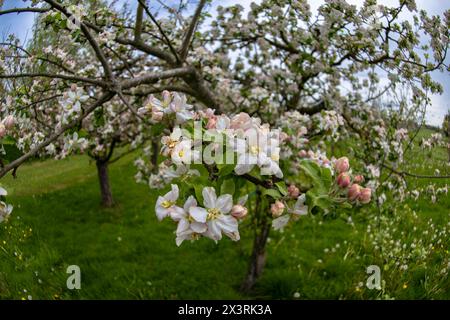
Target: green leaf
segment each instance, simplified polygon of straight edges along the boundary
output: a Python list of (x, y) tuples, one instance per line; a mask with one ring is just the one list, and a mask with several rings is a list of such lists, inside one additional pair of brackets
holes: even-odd
[(165, 127), (163, 124), (159, 123), (154, 125), (151, 128), (151, 133), (153, 136), (157, 136), (161, 134), (164, 131)]
[(262, 193), (262, 195), (266, 195), (271, 197), (275, 199), (278, 199), (282, 197), (281, 193), (278, 190), (274, 189), (265, 189)]
[(285, 196), (289, 193), (288, 192), (286, 185), (284, 181), (282, 181), (275, 183), (275, 184), (282, 195)]
[(218, 175), (220, 176), (224, 176), (228, 175), (232, 173), (235, 167), (235, 165), (231, 164), (217, 164), (218, 170), (219, 168)]
[(307, 176), (311, 178), (312, 184), (316, 190), (320, 193), (327, 193), (330, 187), (332, 182), (331, 171), (327, 168), (323, 168), (314, 162), (312, 161), (304, 160), (300, 163), (300, 167)]
[(313, 213), (313, 209), (318, 208), (322, 210), (323, 211), (327, 211), (331, 208), (332, 208), (333, 204), (330, 198), (327, 194), (318, 194), (317, 195), (316, 190), (312, 189), (307, 192), (307, 202), (309, 209), (310, 213)]
[(196, 198), (199, 203), (203, 204), (203, 194), (202, 196), (203, 186), (200, 184), (195, 184), (194, 186), (195, 194)]
[(228, 194), (233, 195), (235, 192), (235, 185), (233, 177), (228, 179), (224, 180), (221, 186), (220, 190), (220, 194)]
[(15, 144), (5, 144), (4, 143), (3, 148), (6, 154), (4, 155), (2, 155), (2, 159), (6, 162), (9, 163), (15, 160), (24, 154), (19, 150)]

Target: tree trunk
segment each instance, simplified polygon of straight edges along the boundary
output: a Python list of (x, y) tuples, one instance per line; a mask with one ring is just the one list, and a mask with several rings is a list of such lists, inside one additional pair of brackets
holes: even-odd
[(158, 171), (158, 160), (159, 150), (160, 144), (159, 146), (160, 137), (158, 136), (159, 137), (155, 137), (152, 139), (151, 146), (152, 150), (151, 151), (151, 156), (152, 172), (155, 173)]
[(253, 247), (247, 274), (241, 286), (241, 292), (247, 293), (252, 290), (258, 279), (262, 273), (266, 260), (266, 251), (265, 249), (271, 226), (268, 220), (268, 213), (266, 212), (260, 190), (258, 188), (254, 216), (254, 226), (255, 230)]
[(101, 202), (104, 207), (112, 207), (114, 203), (110, 186), (108, 171), (108, 161), (98, 160), (96, 160), (96, 163), (99, 181), (101, 194)]
[(252, 290), (258, 279), (262, 273), (264, 267), (266, 262), (266, 251), (265, 249), (270, 229), (270, 223), (269, 224), (266, 220), (258, 229), (255, 234), (252, 253), (248, 271), (246, 276), (241, 286), (241, 290), (246, 293)]

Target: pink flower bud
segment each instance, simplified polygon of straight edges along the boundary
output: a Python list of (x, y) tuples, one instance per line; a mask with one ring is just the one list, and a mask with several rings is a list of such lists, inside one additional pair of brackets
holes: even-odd
[(351, 179), (349, 174), (345, 172), (341, 173), (340, 173), (336, 180), (337, 183), (339, 187), (344, 188), (348, 187), (350, 185)]
[(231, 215), (237, 219), (241, 219), (245, 217), (246, 216), (248, 212), (247, 208), (241, 205), (237, 204), (238, 205), (234, 205), (231, 210)]
[(360, 193), (358, 199), (361, 203), (366, 204), (370, 202), (371, 200), (371, 189), (369, 188), (362, 188)]
[(210, 117), (207, 123), (206, 128), (208, 129), (212, 129), (216, 128), (217, 120), (217, 116), (214, 116), (214, 115)]
[(7, 132), (5, 125), (2, 123), (0, 123), (0, 138), (3, 138), (6, 134), (6, 130)]
[(293, 198), (297, 198), (300, 194), (300, 190), (295, 185), (291, 184), (288, 188), (287, 190), (290, 197)]
[(285, 206), (281, 201), (277, 200), (276, 202), (271, 205), (271, 212), (274, 218), (281, 216), (284, 211), (285, 207)]
[(298, 152), (298, 156), (302, 158), (308, 157), (306, 156), (308, 155), (307, 152), (305, 150), (301, 150)]
[(13, 128), (15, 124), (15, 120), (13, 116), (11, 115), (7, 116), (3, 121), (3, 125), (4, 124), (7, 130), (9, 130)]
[(363, 182), (364, 182), (365, 179), (364, 178), (362, 175), (356, 175), (354, 178), (354, 182), (359, 184)]
[(348, 171), (350, 167), (349, 163), (349, 159), (346, 157), (341, 157), (335, 161), (335, 167), (338, 173), (346, 172)]
[(361, 192), (361, 186), (357, 184), (352, 184), (348, 191), (348, 193), (347, 195), (349, 200), (351, 201), (355, 201), (359, 196)]

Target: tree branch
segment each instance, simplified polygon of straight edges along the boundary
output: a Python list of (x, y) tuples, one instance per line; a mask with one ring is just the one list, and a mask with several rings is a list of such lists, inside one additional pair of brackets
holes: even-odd
[(200, 18), (200, 16), (206, 2), (206, 0), (201, 0), (198, 5), (195, 12), (185, 36), (182, 43), (180, 50), (180, 58), (181, 62), (184, 62), (187, 56), (188, 51), (192, 40), (195, 29)]

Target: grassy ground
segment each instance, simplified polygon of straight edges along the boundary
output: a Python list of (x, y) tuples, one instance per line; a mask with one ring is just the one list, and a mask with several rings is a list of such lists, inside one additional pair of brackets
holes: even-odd
[[(304, 219), (284, 233), (272, 233), (268, 246), (269, 256), (265, 272), (252, 295), (243, 296), (238, 289), (246, 271), (252, 236), (244, 232), (240, 242), (222, 241), (217, 245), (206, 239), (176, 247), (173, 234), (174, 226), (170, 221), (158, 222), (154, 214), (155, 193), (146, 186), (134, 183), (133, 154), (111, 165), (110, 173), (113, 192), (117, 205), (110, 210), (99, 207), (99, 191), (94, 162), (90, 163), (87, 157), (76, 156), (60, 161), (50, 160), (28, 164), (19, 169), (17, 181), (9, 178), (1, 180), (11, 195), (7, 200), (15, 206), (13, 216), (7, 224), (0, 225), (0, 299), (185, 299), (298, 298), (338, 298), (347, 299), (370, 298), (450, 298), (450, 281), (447, 273), (441, 271), (450, 262), (448, 233), (441, 234), (449, 220), (450, 199), (448, 195), (441, 196), (435, 204), (426, 196), (394, 210), (391, 215), (375, 222), (376, 208), (372, 207), (356, 213), (353, 217), (353, 224), (344, 219), (326, 220), (317, 217)], [(388, 242), (377, 249), (373, 240), (378, 237), (409, 244), (419, 239), (419, 245), (431, 251), (415, 256), (417, 250), (410, 250), (408, 270), (401, 270), (393, 261)], [(384, 282), (382, 291), (370, 290), (364, 286), (367, 277), (366, 267), (372, 264), (380, 265)], [(71, 291), (66, 288), (66, 268), (70, 265), (79, 265), (82, 273), (82, 289)], [(445, 163), (445, 150), (440, 150), (431, 160), (421, 153), (416, 156), (417, 161), (448, 172), (448, 167)], [(417, 167), (418, 171), (430, 172), (430, 168)], [(433, 238), (433, 232), (440, 234)], [(441, 181), (441, 186), (449, 181)]]

